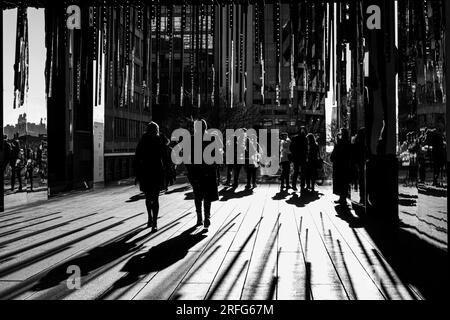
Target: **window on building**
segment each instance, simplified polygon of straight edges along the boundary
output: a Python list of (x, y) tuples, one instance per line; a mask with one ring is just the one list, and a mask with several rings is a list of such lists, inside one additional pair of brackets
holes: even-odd
[(285, 115), (287, 114), (287, 110), (285, 109), (276, 109), (274, 110), (273, 110), (275, 115)]
[(114, 118), (114, 137), (120, 139), (126, 138), (127, 137), (128, 129), (128, 119), (120, 118)]

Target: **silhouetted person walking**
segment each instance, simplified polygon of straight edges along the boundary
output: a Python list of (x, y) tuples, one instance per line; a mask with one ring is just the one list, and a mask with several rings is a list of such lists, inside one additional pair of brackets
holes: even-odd
[[(235, 159), (233, 172), (234, 174), (234, 179), (232, 187), (236, 189), (239, 185), (239, 179), (241, 170), (244, 166), (245, 161), (246, 139), (242, 139), (242, 140), (237, 137), (234, 137), (234, 159)], [(245, 137), (247, 129), (243, 128), (244, 133), (244, 137)]]
[(165, 140), (159, 135), (159, 126), (154, 122), (150, 122), (147, 126), (147, 130), (140, 140), (136, 150), (135, 161), (136, 179), (140, 186), (140, 190), (145, 193), (147, 211), (148, 213), (148, 227), (152, 227), (152, 232), (157, 232), (157, 223), (159, 208), (159, 197), (160, 191), (164, 189), (165, 185), (165, 174), (166, 170), (170, 170), (170, 161), (167, 155)]
[[(204, 225), (205, 228), (209, 228), (210, 224), (211, 208), (211, 203), (219, 199), (218, 194), (218, 190), (216, 176), (216, 164), (206, 164), (202, 155), (202, 160), (201, 164), (191, 164), (186, 165), (188, 173), (188, 179), (192, 186), (194, 194), (194, 198), (197, 216), (197, 222), (196, 226)], [(207, 124), (205, 120), (201, 120), (201, 123), (202, 137), (207, 129)], [(192, 138), (192, 144), (191, 161), (194, 163), (194, 139)], [(203, 155), (204, 148), (209, 144), (204, 142), (201, 150)], [(204, 221), (203, 219), (202, 208), (204, 211)]]
[(349, 191), (349, 187), (351, 175), (351, 146), (349, 138), (349, 134), (348, 129), (342, 128), (337, 141), (330, 158), (333, 164), (333, 193), (339, 196), (339, 200), (335, 202), (342, 204), (346, 204), (346, 199), (348, 195)]
[(433, 173), (433, 186), (439, 186), (439, 178), (445, 163), (446, 156), (445, 155), (445, 148), (443, 135), (437, 131), (437, 129), (430, 130), (432, 134), (430, 143), (432, 147), (432, 151)]
[(353, 156), (354, 165), (356, 170), (357, 179), (359, 190), (360, 199), (360, 203), (365, 204), (365, 196), (366, 192), (365, 183), (365, 166), (369, 155), (369, 151), (367, 147), (365, 131), (365, 128), (360, 128), (355, 138), (355, 142), (353, 148), (354, 155)]
[(317, 177), (317, 173), (319, 161), (319, 147), (316, 141), (315, 136), (310, 132), (307, 136), (308, 143), (307, 166), (307, 173), (306, 171), (307, 179), (307, 188), (314, 192), (315, 188), (315, 184)]
[(292, 180), (292, 187), (295, 192), (297, 189), (297, 180), (300, 172), (300, 183), (302, 193), (305, 189), (307, 156), (308, 142), (306, 136), (306, 127), (301, 127), (299, 132), (297, 136), (293, 137), (291, 143), (290, 148), (292, 155), (293, 164), (294, 170)]
[(250, 137), (247, 132), (246, 141), (247, 139), (245, 154), (245, 167), (247, 175), (247, 180), (246, 189), (255, 188), (257, 187), (256, 180), (256, 176), (259, 165), (259, 159), (258, 148), (257, 144), (258, 138), (256, 135)]
[(291, 187), (289, 184), (290, 172), (290, 157), (291, 153), (290, 148), (291, 141), (289, 138), (287, 133), (283, 133), (281, 134), (280, 145), (280, 164), (282, 169), (281, 178), (281, 183), (280, 190), (282, 191), (283, 188), (286, 188), (286, 190), (290, 189)]
[(16, 134), (11, 142), (11, 152), (10, 156), (11, 178), (11, 191), (14, 191), (16, 178), (17, 178), (19, 185), (19, 191), (22, 191), (22, 184), (21, 173), (23, 166), (22, 164), (20, 143), (18, 139), (18, 135)]

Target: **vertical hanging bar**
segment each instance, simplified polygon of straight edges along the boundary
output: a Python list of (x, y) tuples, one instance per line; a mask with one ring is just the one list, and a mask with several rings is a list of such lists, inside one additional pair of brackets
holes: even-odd
[(184, 39), (184, 31), (186, 27), (186, 5), (183, 3), (181, 7), (181, 31), (180, 29), (181, 35), (181, 55), (180, 53), (181, 59), (181, 66), (180, 75), (181, 79), (180, 94), (180, 106), (183, 107), (184, 101), (184, 46), (185, 48)]
[(170, 108), (172, 104), (173, 88), (173, 5), (168, 5), (167, 8), (167, 31), (169, 43), (169, 62), (168, 60), (169, 66), (168, 88), (168, 102), (169, 108)]

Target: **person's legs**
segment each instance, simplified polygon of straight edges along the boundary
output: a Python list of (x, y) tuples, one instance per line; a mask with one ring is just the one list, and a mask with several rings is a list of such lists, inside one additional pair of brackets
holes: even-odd
[(315, 190), (315, 186), (316, 178), (314, 174), (312, 174), (311, 177), (310, 181), (311, 189), (314, 193)]
[(196, 211), (197, 217), (197, 222), (196, 226), (202, 225), (203, 224), (202, 209), (202, 198), (196, 195), (194, 200), (195, 204)]
[(254, 188), (257, 186), (256, 183), (256, 178), (257, 168), (253, 168), (255, 167), (251, 168), (251, 176), (252, 184)]
[(145, 202), (148, 215), (148, 227), (150, 227), (153, 225), (152, 208), (152, 196), (151, 192), (145, 192)]
[(15, 184), (16, 172), (15, 164), (11, 163), (10, 162), (11, 172), (11, 191), (14, 191)]
[(306, 178), (307, 174), (306, 169), (306, 163), (301, 163), (300, 167), (301, 173), (300, 171), (301, 186), (301, 190), (302, 192), (305, 188)]
[(227, 173), (225, 185), (230, 185), (231, 183), (232, 174), (233, 170), (233, 166), (230, 164), (228, 164), (227, 167)]
[(28, 171), (29, 178), (30, 184), (30, 190), (33, 191), (33, 171), (32, 169)]
[(360, 203), (365, 203), (366, 192), (365, 187), (365, 169), (364, 164), (360, 164), (358, 170), (358, 179), (360, 200)]
[(159, 195), (158, 193), (154, 193), (151, 197), (151, 207), (153, 215), (152, 223), (152, 227), (153, 231), (156, 231), (157, 229), (157, 222), (159, 210)]
[(294, 162), (293, 169), (292, 185), (293, 190), (297, 190), (297, 180), (298, 180), (300, 164), (298, 162)]
[(290, 184), (290, 162), (286, 162), (285, 165), (285, 174), (286, 188), (290, 188), (291, 187)]
[(18, 166), (16, 169), (17, 172), (16, 173), (19, 185), (19, 191), (22, 191), (22, 183), (21, 174), (21, 170)]
[(234, 170), (234, 179), (233, 186), (236, 187), (238, 186), (239, 182), (239, 177), (242, 166), (243, 165), (237, 164), (236, 163)]
[[(289, 175), (290, 163), (288, 162), (283, 162), (282, 165), (281, 183), (281, 185), (282, 189), (285, 186), (287, 189), (289, 186)], [(286, 181), (286, 186), (285, 184)]]
[(211, 208), (211, 201), (205, 199), (204, 202), (204, 214), (205, 216), (204, 227), (207, 228), (210, 226), (210, 222)]
[(284, 186), (285, 168), (284, 163), (285, 162), (281, 163), (281, 169), (280, 184), (280, 189), (282, 189), (286, 186)]
[(245, 166), (246, 176), (246, 189), (249, 189), (251, 185), (251, 172), (250, 172), (251, 170), (249, 166)]

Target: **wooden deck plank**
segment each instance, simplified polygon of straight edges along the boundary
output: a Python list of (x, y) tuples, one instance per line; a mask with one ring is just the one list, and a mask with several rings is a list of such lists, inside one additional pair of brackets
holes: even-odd
[[(263, 217), (258, 227), (255, 241), (241, 297), (244, 300), (276, 299), (277, 268), (278, 260), (278, 244), (279, 222), (279, 210), (277, 201), (267, 201), (263, 209)], [(272, 186), (268, 190), (275, 191)], [(269, 192), (269, 198), (271, 193)]]
[(323, 211), (325, 209), (323, 204), (328, 204), (328, 198), (317, 202), (315, 213), (310, 210), (310, 214), (315, 224), (316, 229), (321, 237), (340, 279), (344, 286), (347, 294), (350, 299), (383, 299), (383, 296), (372, 280), (367, 274), (365, 269), (360, 265), (355, 257), (351, 252), (345, 242), (340, 233), (338, 233), (334, 226)]
[[(174, 192), (160, 196), (159, 232), (151, 236), (148, 229), (138, 229), (146, 225), (145, 203), (137, 186), (124, 186), (104, 189), (53, 199), (33, 207), (13, 208), (0, 215), (0, 293), (23, 284), (24, 289), (17, 292), (16, 299), (280, 299), (412, 299), (411, 292), (401, 281), (366, 231), (335, 215), (332, 192), (326, 188), (318, 188), (323, 195), (320, 199), (309, 202), (292, 195), (278, 195), (279, 184), (262, 184), (251, 193), (240, 187), (232, 193), (221, 193), (224, 198), (213, 204), (211, 226), (207, 235), (202, 234), (201, 228), (191, 229), (191, 235), (182, 234), (195, 224), (196, 217), (193, 200), (186, 200), (191, 191), (186, 183), (171, 187)], [(68, 275), (61, 273), (69, 263), (79, 263), (88, 269), (81, 279), (81, 290), (69, 290), (65, 282)], [(32, 288), (50, 269), (60, 273), (56, 280), (39, 289)], [(157, 259), (166, 248), (170, 259)], [(97, 263), (86, 264), (90, 255)], [(96, 212), (92, 216), (77, 220), (71, 220)], [(117, 225), (112, 224), (127, 218), (131, 219)], [(98, 259), (109, 251), (112, 255)], [(145, 213), (133, 218), (129, 218), (139, 213)]]
[[(393, 270), (387, 267), (387, 263), (374, 245), (370, 237), (364, 229), (360, 228), (350, 228), (348, 222), (336, 216), (330, 208), (334, 208), (325, 202), (322, 206), (324, 213), (328, 213), (323, 218), (327, 217), (332, 223), (336, 234), (340, 235), (342, 240), (341, 245), (344, 249), (342, 250), (347, 262), (351, 263), (356, 266), (353, 269), (357, 268), (356, 263), (362, 266), (365, 270), (367, 274), (383, 296), (388, 299), (414, 299), (410, 292), (401, 282)], [(371, 292), (376, 295), (374, 290), (365, 289), (362, 285), (360, 292), (365, 295)], [(349, 210), (356, 221), (358, 218), (352, 209)], [(360, 279), (356, 283), (359, 285), (364, 282)]]

